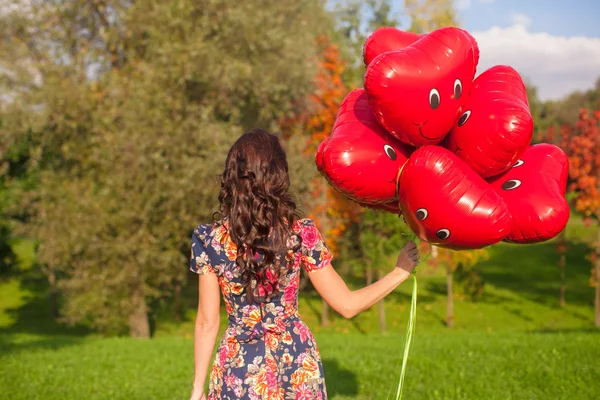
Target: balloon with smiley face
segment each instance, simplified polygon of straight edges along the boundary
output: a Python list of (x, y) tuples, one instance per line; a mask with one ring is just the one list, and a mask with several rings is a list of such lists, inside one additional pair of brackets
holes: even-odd
[(533, 133), (533, 121), (529, 108), (525, 86), (519, 74), (512, 67), (500, 65), (488, 69), (475, 79), (472, 90), (465, 105), (465, 110), (446, 139), (445, 146), (451, 151), (461, 158), (483, 177), (488, 178), (499, 174), (509, 169), (519, 158), (530, 144)]
[(569, 166), (568, 159), (564, 152), (556, 146), (549, 144), (538, 144), (528, 148), (510, 170), (499, 176), (489, 180), (491, 186), (505, 201), (513, 218), (513, 222), (511, 230), (505, 241), (517, 243), (532, 243), (545, 241), (557, 236), (565, 227), (570, 217), (570, 209), (565, 197)]
[(479, 55), (477, 44), (470, 34), (460, 28), (448, 27), (431, 32), (403, 49), (383, 53), (373, 59), (367, 69), (364, 79), (365, 89), (368, 95), (371, 107), (377, 119), (386, 130), (401, 141), (413, 146), (433, 145), (441, 142), (452, 128), (461, 111), (465, 96), (470, 92)]
[(438, 146), (424, 146), (415, 151), (404, 168), (400, 177), (399, 194), (403, 215), (408, 225), (420, 238), (438, 246), (453, 249), (470, 249), (481, 248), (499, 242), (509, 234), (512, 220), (505, 202), (495, 190), (463, 161), (445, 148)]
[(381, 54), (389, 51), (393, 51), (401, 49), (413, 43), (422, 37), (422, 35), (413, 32), (403, 31), (393, 27), (384, 27), (378, 29), (368, 37), (363, 47), (363, 60), (366, 66), (368, 66), (374, 58)]
[(412, 149), (395, 139), (379, 126), (369, 106), (364, 89), (356, 89), (346, 96), (340, 107), (331, 135), (320, 145), (316, 159), (318, 169), (334, 187), (351, 199), (360, 203), (379, 204), (397, 203), (396, 182), (399, 170), (407, 160)]

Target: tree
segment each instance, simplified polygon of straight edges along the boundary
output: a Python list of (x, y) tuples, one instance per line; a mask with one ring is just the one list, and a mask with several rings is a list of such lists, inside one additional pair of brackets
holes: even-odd
[[(319, 68), (315, 78), (315, 90), (310, 96), (311, 112), (306, 116), (301, 118), (305, 120), (306, 131), (310, 133), (306, 146), (305, 153), (310, 157), (310, 161), (314, 168), (313, 158), (319, 144), (328, 137), (333, 128), (339, 107), (348, 90), (341, 78), (347, 65), (341, 60), (339, 48), (336, 44), (332, 43), (327, 35), (322, 35), (317, 38), (317, 45), (319, 49)], [(309, 215), (321, 228), (334, 255), (339, 255), (339, 247), (340, 241), (349, 223), (356, 222), (361, 211), (359, 206), (339, 193), (320, 176), (315, 176), (312, 180), (312, 200), (308, 202), (310, 208)], [(329, 309), (327, 304), (323, 299), (322, 306), (321, 325), (326, 326), (329, 320)]]
[(555, 247), (556, 250), (559, 255), (559, 259), (557, 263), (560, 273), (560, 288), (559, 303), (561, 307), (566, 307), (566, 255), (567, 249), (566, 230), (563, 230), (558, 237)]
[(576, 209), (586, 217), (595, 221), (598, 231), (598, 237), (594, 245), (594, 249), (589, 258), (592, 264), (592, 272), (591, 283), (595, 288), (595, 325), (600, 328), (600, 151), (600, 109), (592, 112), (582, 108), (579, 119), (575, 125), (565, 127), (565, 134), (572, 138), (569, 142), (569, 152), (570, 174), (572, 180), (571, 188), (575, 193), (574, 201)]
[(411, 21), (409, 30), (418, 33), (428, 33), (441, 27), (452, 26), (458, 26), (458, 22), (453, 0), (404, 0), (404, 12), (406, 16), (410, 17)]
[(479, 297), (483, 294), (483, 282), (477, 268), (479, 262), (488, 258), (489, 256), (487, 249), (483, 249), (455, 251), (446, 249), (440, 249), (438, 258), (434, 260), (434, 265), (443, 265), (446, 271), (447, 291), (447, 312), (446, 323), (449, 328), (454, 327), (454, 296), (456, 293), (456, 289), (454, 285), (454, 279), (457, 275), (460, 290), (459, 293), (470, 298), (475, 299)]
[(344, 82), (350, 87), (361, 87), (364, 74), (364, 66), (362, 56), (363, 46), (368, 35), (378, 28), (386, 26), (399, 26), (399, 21), (393, 14), (390, 0), (336, 0), (334, 4), (336, 29), (331, 36), (332, 40), (340, 46), (340, 55), (347, 65), (342, 77)]
[[(363, 258), (366, 269), (365, 273), (367, 285), (372, 283), (374, 276), (378, 279), (382, 278), (385, 270), (390, 267), (386, 263), (388, 255), (397, 253), (401, 247), (412, 235), (408, 227), (399, 216), (391, 213), (368, 209), (364, 213), (360, 226), (360, 234), (359, 239), (363, 255)], [(380, 332), (385, 332), (386, 328), (384, 298), (378, 304)]]
[(41, 241), (38, 256), (50, 279), (62, 276), (56, 286), (65, 295), (61, 315), (69, 323), (86, 323), (103, 332), (121, 332), (127, 328), (133, 337), (149, 337), (152, 298), (173, 295), (174, 288), (186, 279), (190, 232), (199, 222), (207, 222), (217, 208), (218, 174), (229, 145), (244, 129), (259, 126), (274, 130), (282, 116), (305, 111), (315, 72), (315, 36), (327, 27), (328, 16), (319, 0), (257, 0), (238, 2), (219, 0), (204, 2), (76, 0), (68, 2), (33, 1), (0, 17), (0, 81), (3, 105), (2, 142), (9, 143), (24, 132), (32, 132), (34, 145), (29, 154), (28, 168), (39, 172), (39, 186), (30, 190), (22, 206), (33, 213), (22, 229)]

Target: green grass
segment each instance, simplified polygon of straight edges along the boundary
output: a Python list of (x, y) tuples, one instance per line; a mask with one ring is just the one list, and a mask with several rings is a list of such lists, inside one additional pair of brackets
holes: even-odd
[[(490, 399), (600, 399), (600, 370), (597, 366), (600, 358), (600, 335), (592, 333), (563, 333), (509, 334), (465, 333), (427, 334), (418, 332), (411, 356), (404, 399)], [(149, 341), (124, 338), (98, 339), (65, 337), (50, 339), (42, 337), (0, 334), (0, 399), (20, 400), (43, 399), (47, 400), (96, 399), (184, 399), (188, 396), (192, 374), (192, 340), (183, 338), (160, 338)], [(324, 365), (329, 394), (332, 399), (384, 399), (397, 383), (403, 338), (399, 335), (370, 335), (325, 333), (317, 336)]]
[[(594, 289), (589, 284), (591, 266), (586, 257), (597, 234), (594, 227), (588, 229), (580, 218), (574, 217), (567, 228), (567, 306), (559, 306), (559, 271), (553, 242), (527, 246), (501, 244), (490, 248), (490, 259), (481, 265), (486, 285), (485, 294), (478, 303), (457, 299), (455, 303), (455, 327), (450, 330), (444, 324), (446, 308), (445, 276), (442, 270), (424, 264), (418, 268), (419, 287), (416, 336), (410, 360), (404, 399), (600, 399), (600, 331), (593, 326), (593, 307)], [(83, 327), (72, 328), (56, 323), (49, 314), (47, 285), (36, 266), (31, 243), (23, 241), (13, 244), (22, 270), (29, 272), (0, 283), (0, 399), (185, 399), (189, 392), (192, 370), (192, 335), (197, 293), (196, 280), (190, 274), (190, 283), (184, 290), (184, 322), (175, 323), (170, 303), (163, 303), (156, 310), (156, 338), (150, 341), (121, 338), (104, 339), (91, 336)], [(332, 399), (384, 399), (397, 382), (410, 301), (411, 283), (407, 282), (386, 299), (385, 305), (388, 334), (379, 334), (377, 307), (370, 309), (349, 321), (333, 314), (328, 327), (320, 327), (321, 302), (316, 293), (306, 292), (301, 295), (300, 312), (317, 337), (325, 368), (329, 393)], [(350, 286), (362, 286), (361, 277), (354, 277)]]

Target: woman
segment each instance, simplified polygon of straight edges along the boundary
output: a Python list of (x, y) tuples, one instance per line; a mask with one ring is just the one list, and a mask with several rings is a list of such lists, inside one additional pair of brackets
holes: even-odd
[(411, 242), (399, 254), (395, 268), (380, 280), (360, 290), (351, 291), (331, 265), (332, 256), (312, 220), (297, 218), (295, 205), (289, 192), (289, 179), (286, 155), (277, 137), (263, 130), (257, 129), (242, 135), (230, 149), (221, 179), (220, 213), (215, 213), (213, 225), (200, 225), (193, 233), (190, 269), (199, 275), (199, 299), (195, 330), (195, 367), (192, 400), (206, 399), (203, 390), (220, 323), (220, 290), (227, 310), (228, 326), (221, 341), (210, 375), (209, 399), (327, 399), (322, 363), (313, 336), (298, 314), (298, 287), (301, 267), (305, 269), (314, 287), (329, 305), (344, 317), (350, 318), (378, 302), (409, 277), (419, 260), (416, 246)]

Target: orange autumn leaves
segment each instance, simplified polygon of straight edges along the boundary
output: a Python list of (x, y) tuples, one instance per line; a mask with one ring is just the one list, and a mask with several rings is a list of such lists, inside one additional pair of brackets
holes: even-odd
[(559, 130), (557, 135), (557, 129), (551, 126), (541, 139), (548, 142), (555, 143), (564, 150), (569, 159), (569, 167), (570, 179), (569, 190), (575, 192), (574, 204), (577, 210), (587, 217), (600, 220), (600, 109), (593, 112), (582, 109), (578, 120), (575, 125), (563, 125)]
[[(349, 90), (343, 81), (342, 76), (346, 68), (346, 64), (341, 58), (338, 46), (332, 43), (327, 35), (322, 35), (317, 38), (317, 44), (319, 49), (319, 68), (315, 78), (315, 90), (310, 96), (311, 114), (301, 119), (305, 122), (305, 129), (310, 133), (305, 150), (308, 155), (314, 155), (320, 143), (329, 136), (333, 128), (341, 102)], [(350, 223), (357, 222), (362, 210), (360, 206), (349, 200), (327, 183), (321, 176), (314, 178), (311, 184), (313, 200), (309, 215), (323, 230), (328, 244), (334, 254), (338, 253), (340, 239), (348, 227)]]
[(578, 211), (582, 212), (587, 217), (591, 217), (598, 220), (600, 219), (600, 133), (599, 129), (600, 123), (600, 110), (591, 113), (586, 110), (582, 110), (578, 121), (574, 128), (576, 135), (572, 137), (568, 144), (569, 150), (570, 173), (573, 181), (572, 185), (572, 189), (576, 190), (577, 195), (575, 201), (575, 205)]
[[(581, 108), (578, 121), (573, 125), (563, 125), (558, 133), (554, 127), (549, 128), (542, 140), (555, 143), (565, 151), (569, 159), (569, 171), (570, 177), (569, 190), (574, 193), (574, 206), (586, 219), (586, 225), (590, 224), (590, 220), (595, 220), (600, 228), (600, 108), (593, 112)], [(596, 263), (600, 253), (600, 243), (595, 243), (596, 251), (591, 253), (588, 257), (592, 264)], [(560, 240), (556, 250), (560, 253), (566, 251), (564, 240)], [(590, 282), (593, 287), (596, 283), (596, 275), (592, 272)]]

